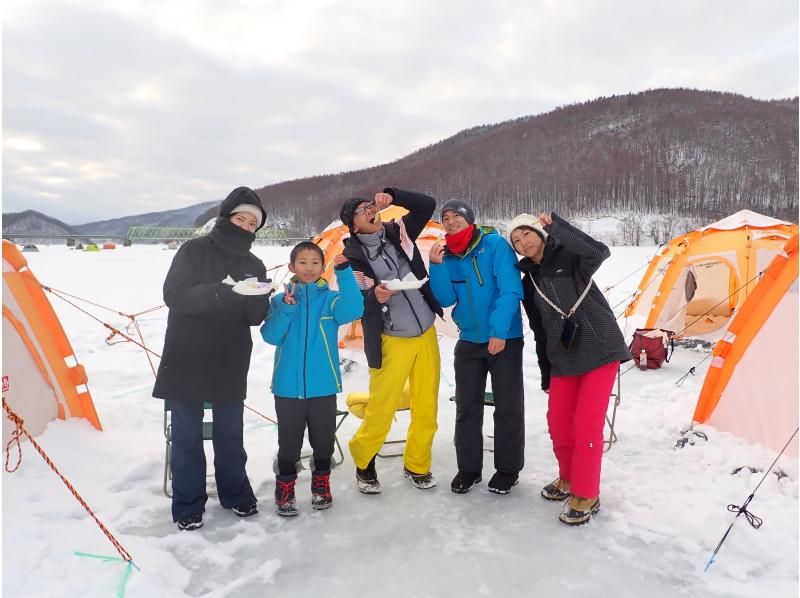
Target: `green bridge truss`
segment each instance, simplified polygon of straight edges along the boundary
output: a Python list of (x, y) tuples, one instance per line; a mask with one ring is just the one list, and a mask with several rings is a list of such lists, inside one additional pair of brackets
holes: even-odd
[[(183, 227), (135, 227), (130, 227), (126, 237), (132, 241), (140, 240), (163, 241), (175, 240), (180, 241), (187, 240), (203, 234), (200, 229)], [(276, 241), (286, 241), (288, 240), (284, 231), (280, 229), (265, 229), (259, 230), (256, 234), (257, 240)]]

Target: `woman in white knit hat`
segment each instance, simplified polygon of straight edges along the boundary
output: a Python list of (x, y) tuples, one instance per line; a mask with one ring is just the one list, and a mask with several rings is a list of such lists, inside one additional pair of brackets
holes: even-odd
[(250, 251), (258, 230), (265, 223), (265, 213), (258, 195), (248, 187), (238, 187), (221, 203), (219, 216), (209, 234), (186, 241), (175, 254), (163, 286), (164, 301), (169, 309), (164, 348), (152, 396), (168, 401), (171, 412), (172, 517), (180, 530), (193, 530), (202, 527), (206, 501), (206, 459), (203, 446), (204, 404), (210, 403), (213, 414), (213, 433), (214, 465), (217, 495), (221, 505), (241, 518), (257, 514), (257, 501), (246, 472), (247, 455), (243, 443), (243, 412), (252, 347), (251, 326), (262, 324), (269, 308), (269, 295), (240, 295), (222, 280), (230, 278), (240, 281), (250, 278), (266, 281), (265, 265)]
[(543, 498), (553, 501), (567, 501), (558, 519), (569, 525), (583, 524), (600, 509), (599, 490), (605, 414), (620, 362), (632, 359), (612, 311), (592, 277), (610, 252), (606, 246), (578, 229), (554, 213), (542, 213), (537, 217), (524, 213), (513, 219), (509, 227), (509, 239), (516, 252), (524, 256), (518, 265), (523, 274), (524, 306), (537, 338), (537, 354), (549, 363), (548, 427), (559, 468), (559, 477), (542, 489)]

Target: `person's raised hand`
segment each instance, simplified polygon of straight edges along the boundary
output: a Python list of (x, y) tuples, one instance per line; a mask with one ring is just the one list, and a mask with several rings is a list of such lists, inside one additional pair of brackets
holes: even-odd
[(335, 266), (339, 266), (348, 263), (348, 259), (342, 254), (339, 254), (334, 257), (333, 262)]
[(552, 224), (553, 221), (551, 212), (544, 212), (539, 214), (538, 218), (542, 225), (545, 226)]
[(391, 205), (393, 200), (391, 195), (385, 192), (381, 192), (375, 194), (375, 204), (379, 212), (380, 211)]
[(296, 282), (286, 286), (286, 290), (283, 297), (283, 301), (285, 304), (294, 305), (298, 302), (294, 296), (296, 288)]
[(442, 264), (444, 255), (445, 254), (444, 247), (436, 243), (431, 247), (429, 254), (429, 262), (433, 264)]

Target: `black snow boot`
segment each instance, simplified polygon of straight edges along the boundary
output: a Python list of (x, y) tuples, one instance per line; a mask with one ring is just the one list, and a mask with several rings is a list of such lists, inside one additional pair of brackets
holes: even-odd
[(295, 493), (296, 474), (292, 475), (280, 475), (276, 476), (275, 500), (275, 505), (277, 514), (284, 517), (290, 517), (298, 515)]
[(510, 493), (512, 487), (518, 484), (518, 474), (499, 471), (496, 471), (488, 483), (488, 488), (490, 492), (505, 495)]
[(458, 494), (464, 494), (468, 492), (476, 485), (482, 481), (481, 473), (459, 471), (452, 481), (451, 484), (451, 491)]
[(378, 480), (375, 465), (375, 458), (374, 456), (365, 469), (356, 468), (356, 475), (359, 491), (364, 494), (380, 494), (382, 490), (380, 483)]

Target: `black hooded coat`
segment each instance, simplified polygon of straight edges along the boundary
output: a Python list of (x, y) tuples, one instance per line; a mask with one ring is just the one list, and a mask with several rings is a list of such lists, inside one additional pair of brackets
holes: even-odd
[(266, 216), (258, 196), (251, 189), (241, 187), (234, 190), (221, 204), (220, 215), (209, 235), (187, 241), (180, 247), (173, 260), (163, 286), (164, 301), (169, 309), (164, 348), (153, 392), (155, 398), (214, 403), (245, 400), (252, 345), (250, 327), (261, 323), (268, 313), (269, 295), (245, 296), (234, 293), (222, 280), (229, 276), (235, 281), (257, 276), (259, 281), (266, 281), (265, 265), (249, 251), (256, 235), (237, 227), (229, 219), (235, 208), (244, 203), (254, 205), (262, 211), (262, 226)]

